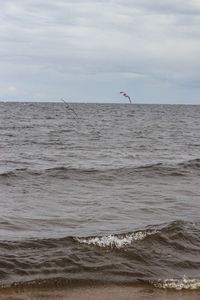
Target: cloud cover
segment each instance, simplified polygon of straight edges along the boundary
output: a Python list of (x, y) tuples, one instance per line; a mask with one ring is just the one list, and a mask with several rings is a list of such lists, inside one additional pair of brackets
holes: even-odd
[(56, 101), (63, 97), (72, 101), (123, 102), (119, 94), (120, 89), (125, 90), (138, 102), (161, 103), (193, 103), (200, 104), (200, 63), (198, 58), (200, 51), (200, 1), (196, 0), (187, 1), (183, 0), (85, 0), (1, 0), (0, 21), (0, 68), (1, 72), (0, 89), (0, 97), (5, 100), (40, 101)]

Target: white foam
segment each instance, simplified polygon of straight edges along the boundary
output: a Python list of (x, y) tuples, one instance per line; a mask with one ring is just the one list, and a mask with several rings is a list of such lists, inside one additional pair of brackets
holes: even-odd
[(200, 279), (188, 279), (185, 277), (181, 278), (183, 279), (167, 279), (162, 281), (162, 280), (153, 283), (154, 286), (159, 288), (170, 289), (182, 290), (183, 289), (189, 289), (193, 290), (198, 289), (200, 288)]
[(123, 235), (110, 235), (98, 237), (84, 238), (76, 238), (77, 241), (84, 244), (93, 245), (103, 248), (109, 247), (112, 248), (123, 248), (129, 245), (131, 245), (131, 243), (135, 241), (142, 240), (148, 236), (156, 233), (156, 231), (143, 231), (145, 232), (140, 231), (135, 233)]

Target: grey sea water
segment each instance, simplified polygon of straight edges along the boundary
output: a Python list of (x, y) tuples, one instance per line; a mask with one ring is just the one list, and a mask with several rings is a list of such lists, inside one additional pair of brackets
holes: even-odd
[(159, 287), (200, 289), (200, 106), (156, 105), (86, 104), (71, 104), (78, 117), (62, 103), (53, 104), (25, 103), (0, 103), (0, 276), (1, 286), (20, 285), (67, 285), (71, 282), (81, 283), (85, 282), (146, 283)]

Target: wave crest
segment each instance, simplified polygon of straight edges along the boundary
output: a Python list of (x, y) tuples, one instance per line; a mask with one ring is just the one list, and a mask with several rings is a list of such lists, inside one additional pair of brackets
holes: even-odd
[(158, 233), (156, 232), (158, 231), (155, 230), (151, 231), (140, 231), (133, 233), (122, 235), (108, 235), (96, 237), (80, 238), (75, 238), (75, 240), (82, 244), (92, 245), (97, 246), (101, 248), (108, 248), (106, 247), (120, 249), (130, 245), (135, 241), (144, 240), (147, 236), (152, 235)]
[(185, 277), (181, 278), (183, 279), (172, 279), (158, 280), (157, 282), (153, 282), (153, 284), (156, 288), (173, 289), (179, 290), (186, 289), (193, 290), (200, 289), (200, 279), (198, 279), (192, 278), (194, 279), (189, 279)]
[(136, 175), (140, 174), (144, 176), (152, 176), (156, 175), (163, 176), (188, 176), (192, 171), (199, 174), (200, 166), (200, 158), (189, 160), (184, 162), (168, 164), (164, 164), (160, 162), (156, 163), (148, 164), (142, 164), (138, 166), (127, 166), (116, 168), (94, 168), (96, 167), (88, 168), (80, 168), (69, 166), (53, 166), (49, 168), (45, 169), (37, 170), (26, 168), (15, 168), (11, 170), (6, 170), (0, 171), (0, 177), (19, 177), (36, 176), (46, 176), (67, 179), (75, 177), (84, 176), (84, 178), (97, 178), (101, 176), (115, 179), (119, 177), (132, 177)]
[(178, 164), (181, 166), (186, 169), (190, 168), (193, 169), (199, 169), (200, 167), (200, 158), (196, 158), (196, 159), (189, 160), (185, 162)]

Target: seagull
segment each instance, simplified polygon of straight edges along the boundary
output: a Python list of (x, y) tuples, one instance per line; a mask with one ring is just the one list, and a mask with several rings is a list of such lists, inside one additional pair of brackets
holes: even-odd
[(68, 104), (70, 103), (67, 103), (62, 97), (61, 100), (64, 104), (65, 103), (66, 108), (70, 110), (71, 112), (72, 110), (73, 116), (77, 121), (78, 116), (74, 109)]
[(131, 105), (132, 103), (130, 96), (125, 93), (126, 92), (120, 91), (120, 94), (124, 95), (123, 96), (128, 98), (130, 103)]

